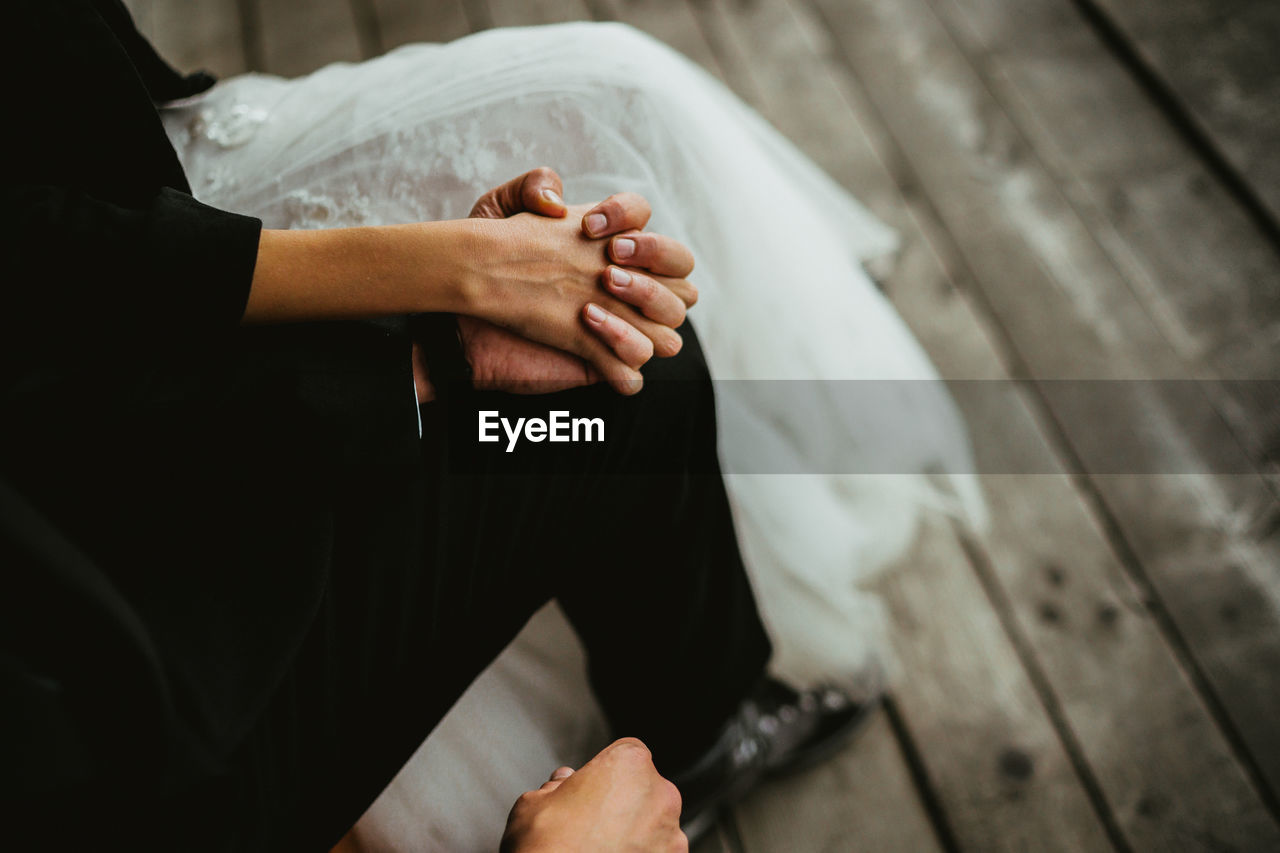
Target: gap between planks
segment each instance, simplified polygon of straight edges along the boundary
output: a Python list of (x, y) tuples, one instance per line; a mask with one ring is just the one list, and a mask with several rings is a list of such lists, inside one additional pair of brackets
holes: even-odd
[[(1214, 496), (1202, 489), (1219, 487), (1223, 478), (1204, 484), (1182, 482), (1190, 478), (1164, 478), (1162, 482), (1121, 482), (1103, 478), (1087, 480), (1087, 491), (1112, 534), (1118, 551), (1134, 558), (1125, 562), (1135, 571), (1135, 581), (1159, 589), (1167, 608), (1170, 595), (1182, 595), (1182, 589), (1198, 575), (1209, 577), (1203, 569), (1188, 577), (1186, 569), (1169, 560), (1185, 559), (1169, 552), (1170, 536), (1141, 539), (1142, 525), (1157, 524), (1157, 529), (1186, 536), (1188, 531), (1214, 530), (1219, 523), (1212, 517)], [(1232, 720), (1243, 719), (1250, 727), (1243, 741), (1256, 744), (1264, 751), (1246, 750), (1239, 755), (1246, 768), (1258, 766), (1254, 763), (1265, 751), (1270, 723), (1257, 695), (1257, 677), (1267, 672), (1263, 662), (1274, 656), (1276, 633), (1265, 620), (1257, 635), (1250, 638), (1257, 648), (1253, 657), (1239, 657), (1240, 648), (1215, 645), (1218, 628), (1205, 622), (1205, 604), (1192, 589), (1180, 599), (1173, 598), (1179, 605), (1177, 618), (1165, 624), (1191, 625), (1205, 643), (1175, 643), (1175, 649), (1195, 648), (1195, 653), (1183, 661), (1198, 676), (1200, 685), (1213, 685), (1212, 694), (1223, 690), (1233, 701), (1222, 699), (1216, 707), (1228, 709)], [(1225, 589), (1242, 602), (1249, 597), (1247, 575), (1239, 579), (1240, 571), (1266, 571), (1266, 556), (1249, 540), (1229, 540), (1221, 546), (1222, 554), (1191, 555), (1200, 560), (1213, 558), (1205, 568), (1211, 568), (1219, 595)], [(985, 286), (969, 289), (1001, 340), (1005, 360), (1024, 376), (1033, 370), (1024, 357), (1025, 328), (1021, 339), (1016, 337), (1007, 317), (993, 304)], [(1073, 450), (1074, 442), (1054, 408), (1041, 398), (1041, 420), (1056, 425), (1051, 432), (1067, 463), (1078, 475), (1083, 466)], [(922, 194), (924, 204), (943, 225), (938, 241), (942, 244), (963, 245), (964, 235), (953, 236), (950, 217), (936, 206), (933, 192)], [(893, 144), (899, 151), (895, 164), (913, 176), (907, 182), (930, 187), (937, 179), (916, 173), (916, 164), (902, 152), (902, 135), (893, 135)], [(953, 261), (969, 281), (983, 282), (982, 272), (970, 268), (970, 258), (959, 248), (952, 251)], [(1156, 518), (1151, 513), (1183, 511), (1179, 504), (1207, 507), (1208, 516)], [(1157, 586), (1146, 570), (1149, 560), (1163, 573)], [(1047, 343), (1050, 347), (1058, 345), (1068, 327), (1064, 325)], [(1214, 676), (1209, 678), (1199, 656), (1206, 653)], [(841, 49), (847, 68), (856, 76), (858, 68)], [(1154, 502), (1148, 492), (1154, 489), (1165, 505)], [(1242, 742), (1228, 728), (1227, 734), (1237, 746)], [(1046, 341), (1032, 341), (1033, 346), (1045, 347)], [(1265, 784), (1259, 792), (1270, 801)], [(819, 11), (830, 9), (830, 3), (822, 3)], [(1226, 486), (1234, 486), (1233, 478), (1227, 478)], [(876, 108), (879, 122), (886, 121)], [(1174, 490), (1161, 496), (1160, 490)], [(1147, 558), (1137, 559), (1145, 550)], [(828, 19), (828, 28), (837, 32)]]
[(1275, 211), (1265, 200), (1249, 178), (1222, 149), (1212, 133), (1204, 127), (1176, 90), (1154, 64), (1147, 60), (1111, 12), (1095, 0), (1070, 0), (1097, 34), (1100, 40), (1144, 88), (1165, 114), (1173, 128), (1196, 150), (1215, 176), (1246, 212), (1276, 250), (1280, 253), (1280, 224)]
[[(775, 40), (780, 40), (782, 34), (777, 27), (768, 27), (768, 28)], [(813, 79), (815, 76), (815, 74), (809, 71), (807, 79)], [(1153, 653), (1158, 653), (1158, 649), (1152, 647)], [(1212, 725), (1210, 721), (1210, 729), (1212, 732)], [(796, 95), (799, 96), (799, 92), (796, 92)], [(923, 337), (928, 338), (928, 335)], [(1097, 535), (1096, 533), (1092, 535)], [(796, 99), (791, 99), (794, 100)], [(861, 187), (860, 188), (861, 191)]]
[[(789, 34), (785, 28), (773, 27), (767, 27), (770, 33), (777, 37), (781, 40), (783, 36), (789, 36)], [(909, 750), (912, 754), (919, 755), (922, 750), (927, 753), (935, 748), (935, 745), (927, 742), (923, 750), (913, 748)], [(920, 791), (922, 798), (931, 799), (936, 804), (938, 801), (937, 797), (925, 792), (931, 790), (926, 787)], [(942, 820), (942, 809), (938, 808), (932, 809), (932, 814), (936, 820)], [(1030, 737), (1032, 743), (1043, 739), (1043, 729), (1040, 729), (1041, 734)], [(742, 67), (741, 63), (726, 62), (721, 56), (722, 64), (727, 66), (732, 65), (736, 67)], [(1075, 825), (1072, 831), (1062, 833), (1065, 835), (1070, 835), (1074, 831), (1083, 831), (1082, 827), (1078, 825)], [(734, 79), (733, 81), (735, 88), (740, 90), (744, 87), (741, 86), (741, 81)], [(937, 755), (935, 754), (924, 760), (929, 761), (934, 761), (936, 764)], [(923, 774), (916, 773), (916, 779), (921, 782), (924, 778)], [(1050, 759), (1045, 766), (1050, 767), (1054, 766), (1055, 760)], [(1087, 833), (1084, 835), (1075, 836), (1077, 839), (1083, 841), (1083, 839), (1089, 837)], [(703, 7), (699, 6), (697, 10), (701, 13), (707, 11), (707, 7)], [(989, 842), (994, 843), (995, 839), (989, 836), (986, 836), (986, 841)], [(1013, 658), (1008, 658), (1010, 661), (1013, 668), (1017, 668), (1016, 662), (1012, 662)], [(906, 727), (900, 727), (900, 731), (905, 735), (907, 731)], [(806, 76), (806, 72), (801, 71), (796, 72), (802, 76)], [(993, 636), (992, 638), (998, 645), (1001, 641)], [(1009, 737), (1017, 737), (1017, 734), (1010, 733)], [(1032, 712), (1032, 716), (1024, 719), (1034, 719), (1034, 712)], [(954, 797), (956, 790), (953, 785), (952, 793)], [(827, 107), (828, 111), (832, 104), (828, 101)], [(974, 820), (970, 819), (969, 824), (975, 824)], [(956, 771), (963, 775), (964, 771), (960, 770)], [(982, 764), (983, 771), (985, 771), (985, 763)], [(723, 11), (718, 6), (716, 11)], [(942, 835), (949, 835), (949, 832), (946, 832)], [(839, 99), (837, 98), (835, 103), (839, 103)], [(980, 594), (977, 600), (981, 601)], [(774, 57), (774, 61), (776, 62), (778, 58)], [(981, 775), (982, 771), (976, 771)], [(812, 77), (809, 73), (807, 76)], [(814, 141), (811, 139), (807, 141)], [(704, 31), (708, 31), (705, 28)], [(837, 109), (841, 109), (838, 106)], [(962, 583), (964, 581), (958, 581)], [(922, 675), (921, 677), (926, 677)]]
[[(1082, 495), (1092, 504), (1118, 555), (1148, 601), (1151, 612), (1159, 622), (1169, 642), (1232, 746), (1237, 758), (1246, 770), (1263, 801), (1274, 816), (1280, 817), (1274, 792), (1222, 700), (1199, 663), (1190, 642), (1162, 598), (1120, 523), (1094, 481), (1083, 473), (1085, 466), (1073, 447), (1068, 428), (1053, 412), (1053, 407), (1034, 384), (1027, 388), (1038, 397), (1043, 429), (1053, 435)], [(1016, 371), (1030, 375), (1031, 371), (1017, 354), (1017, 349), (1006, 330), (1000, 325), (1000, 331)], [(958, 44), (964, 41), (956, 32), (949, 15), (937, 9), (938, 0), (932, 0), (935, 11)], [(991, 90), (991, 83), (986, 72), (978, 70), (993, 98), (1003, 103), (999, 93)], [(960, 9), (964, 3), (952, 2), (948, 8)], [(996, 317), (995, 309), (987, 303), (988, 315)], [(1080, 213), (1081, 219), (1088, 220), (1088, 214)], [(964, 52), (972, 57), (972, 51), (966, 47)], [(980, 64), (973, 60), (975, 68)]]

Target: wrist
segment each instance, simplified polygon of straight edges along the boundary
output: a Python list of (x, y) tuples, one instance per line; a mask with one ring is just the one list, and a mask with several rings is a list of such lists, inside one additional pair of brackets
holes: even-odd
[(491, 220), (465, 219), (425, 223), (421, 227), (436, 231), (425, 243), (430, 257), (423, 259), (424, 268), (438, 271), (443, 277), (442, 286), (429, 295), (431, 304), (420, 310), (486, 318), (500, 299), (498, 283), (490, 273), (496, 248), (500, 238)]
[(432, 312), (475, 313), (494, 303), (484, 271), (491, 252), (474, 226), (462, 220), (398, 225), (315, 230), (263, 230), (244, 318), (244, 322), (281, 322), (387, 316)]

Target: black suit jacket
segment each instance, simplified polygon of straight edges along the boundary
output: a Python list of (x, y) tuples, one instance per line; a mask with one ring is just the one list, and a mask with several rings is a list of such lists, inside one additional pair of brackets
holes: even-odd
[(4, 13), (3, 107), (13, 120), (3, 150), (3, 290), (0, 306), (0, 800), (6, 808), (45, 808), (64, 816), (108, 790), (144, 792), (214, 773), (254, 723), (307, 631), (325, 588), (336, 507), (353, 482), (374, 488), (381, 477), (416, 477), (418, 446), (407, 335), (387, 324), (330, 324), (248, 330), (239, 327), (256, 257), (261, 222), (195, 202), (153, 104), (199, 91), (213, 82), (207, 75), (179, 76), (140, 37), (119, 0), (15, 0)]

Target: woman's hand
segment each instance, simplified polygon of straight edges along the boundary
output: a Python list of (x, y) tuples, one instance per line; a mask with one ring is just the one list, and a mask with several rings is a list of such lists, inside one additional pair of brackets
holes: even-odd
[[(618, 193), (591, 207), (582, 218), (581, 225), (584, 235), (598, 239), (611, 238), (609, 245), (610, 260), (625, 271), (642, 273), (649, 281), (663, 284), (680, 298), (686, 307), (690, 307), (697, 301), (697, 291), (686, 279), (695, 266), (692, 253), (680, 242), (661, 234), (643, 233), (651, 214), (648, 201), (636, 193)], [(569, 211), (562, 199), (563, 191), (562, 181), (555, 171), (547, 167), (539, 167), (487, 192), (476, 202), (469, 216), (473, 218), (501, 219), (527, 212), (553, 218), (564, 218)], [(663, 306), (662, 295), (642, 287), (623, 294), (623, 290), (616, 291), (625, 301), (652, 317), (651, 311), (660, 312)]]
[[(583, 211), (579, 224), (583, 235), (600, 240), (608, 238), (608, 258), (614, 264), (603, 271), (601, 282), (604, 292), (633, 309), (645, 332), (600, 304), (607, 296), (592, 301), (601, 312), (584, 305), (583, 323), (625, 364), (636, 369), (652, 354), (673, 355), (681, 344), (673, 328), (683, 321), (685, 309), (696, 301), (696, 289), (684, 279), (694, 267), (689, 249), (668, 236), (640, 233), (651, 214), (647, 202), (637, 194), (623, 192)], [(600, 374), (589, 361), (558, 348), (534, 342), (476, 317), (459, 316), (459, 327), (477, 386), (515, 392), (548, 392), (599, 382)], [(485, 193), (472, 209), (472, 218), (505, 218), (524, 211), (563, 220), (569, 211), (562, 201), (562, 183), (554, 171), (541, 167)]]
[[(498, 221), (475, 220), (474, 242), (477, 265), (468, 272), (470, 314), (489, 321), (527, 339), (560, 349), (586, 360), (620, 393), (636, 393), (643, 382), (638, 369), (656, 353), (672, 356), (682, 344), (673, 328), (651, 319), (602, 287), (610, 273), (606, 241), (588, 238), (574, 222), (524, 213)], [(569, 210), (575, 220), (587, 211), (586, 206)]]

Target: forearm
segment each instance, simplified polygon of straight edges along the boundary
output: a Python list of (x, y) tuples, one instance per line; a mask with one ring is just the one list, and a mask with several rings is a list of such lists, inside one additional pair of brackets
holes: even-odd
[(464, 313), (474, 308), (479, 281), (476, 271), (483, 268), (481, 242), (475, 223), (463, 220), (400, 225), (317, 230), (263, 230), (251, 287), (243, 319), (244, 323), (263, 323), (362, 318), (438, 311)]
[[(610, 263), (607, 240), (586, 236), (577, 217), (555, 218), (522, 213), (503, 219), (478, 218), (395, 226), (305, 231), (263, 231), (242, 322), (253, 323), (329, 320), (439, 312), (451, 313), (490, 323), (521, 339), (583, 359), (621, 393), (636, 393), (643, 382), (638, 369), (660, 345), (667, 356), (679, 350), (679, 336), (669, 324), (679, 319), (653, 320), (636, 310), (625, 298), (600, 287)], [(681, 302), (652, 280), (647, 291), (637, 274), (636, 304), (649, 304), (642, 294), (656, 292)]]

